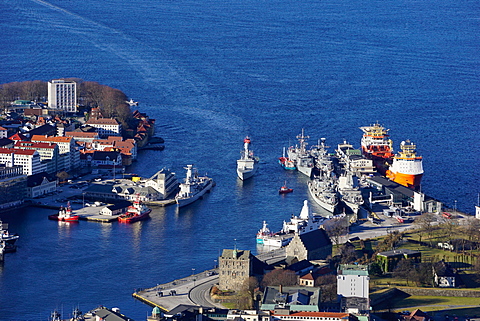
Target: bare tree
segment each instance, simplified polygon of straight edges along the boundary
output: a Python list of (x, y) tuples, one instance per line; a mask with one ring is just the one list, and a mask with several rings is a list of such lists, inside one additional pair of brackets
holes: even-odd
[(324, 223), (324, 227), (328, 235), (335, 244), (339, 244), (340, 242), (341, 236), (346, 235), (348, 232), (348, 225), (349, 227), (348, 219), (345, 217), (342, 218), (334, 219), (329, 220)]
[(292, 271), (290, 270), (276, 269), (268, 273), (263, 276), (262, 284), (264, 287), (267, 286), (276, 286), (280, 285), (285, 286), (292, 286), (297, 284), (297, 278), (296, 274)]
[(328, 274), (330, 275), (325, 275), (318, 277), (315, 281), (315, 286), (320, 287), (321, 291), (320, 290), (321, 296), (320, 298), (321, 302), (332, 302), (336, 300), (337, 298), (337, 283), (336, 276), (334, 275)]

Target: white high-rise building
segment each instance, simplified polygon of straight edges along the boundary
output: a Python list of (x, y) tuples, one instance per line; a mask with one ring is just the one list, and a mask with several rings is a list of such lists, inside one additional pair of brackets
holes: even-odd
[(52, 80), (48, 82), (48, 107), (50, 108), (61, 109), (67, 112), (77, 112), (77, 101), (76, 82), (72, 81), (58, 80)]
[(364, 265), (340, 265), (338, 270), (337, 281), (337, 294), (341, 296), (346, 297), (369, 298), (369, 283), (368, 266)]

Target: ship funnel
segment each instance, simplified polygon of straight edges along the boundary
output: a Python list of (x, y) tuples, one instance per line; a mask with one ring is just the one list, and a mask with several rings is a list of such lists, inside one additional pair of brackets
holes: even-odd
[(306, 200), (304, 200), (304, 204), (301, 211), (300, 216), (300, 218), (305, 220), (309, 218), (309, 212), (308, 201)]

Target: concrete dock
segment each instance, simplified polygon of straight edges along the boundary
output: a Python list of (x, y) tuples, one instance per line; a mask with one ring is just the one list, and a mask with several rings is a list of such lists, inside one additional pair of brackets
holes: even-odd
[(218, 276), (216, 270), (210, 270), (197, 274), (193, 275), (164, 284), (159, 284), (154, 287), (135, 291), (131, 296), (153, 307), (159, 307), (162, 311), (167, 312), (172, 310), (179, 305), (197, 305), (207, 307), (213, 307), (224, 308), (221, 304), (215, 303), (210, 299), (210, 290), (218, 281)]

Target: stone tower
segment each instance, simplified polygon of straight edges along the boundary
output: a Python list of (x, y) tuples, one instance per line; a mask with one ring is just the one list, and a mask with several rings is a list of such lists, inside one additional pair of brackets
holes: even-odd
[(224, 249), (221, 256), (219, 258), (219, 290), (232, 290), (237, 291), (241, 290), (247, 280), (252, 274), (252, 256), (249, 250), (236, 250)]

